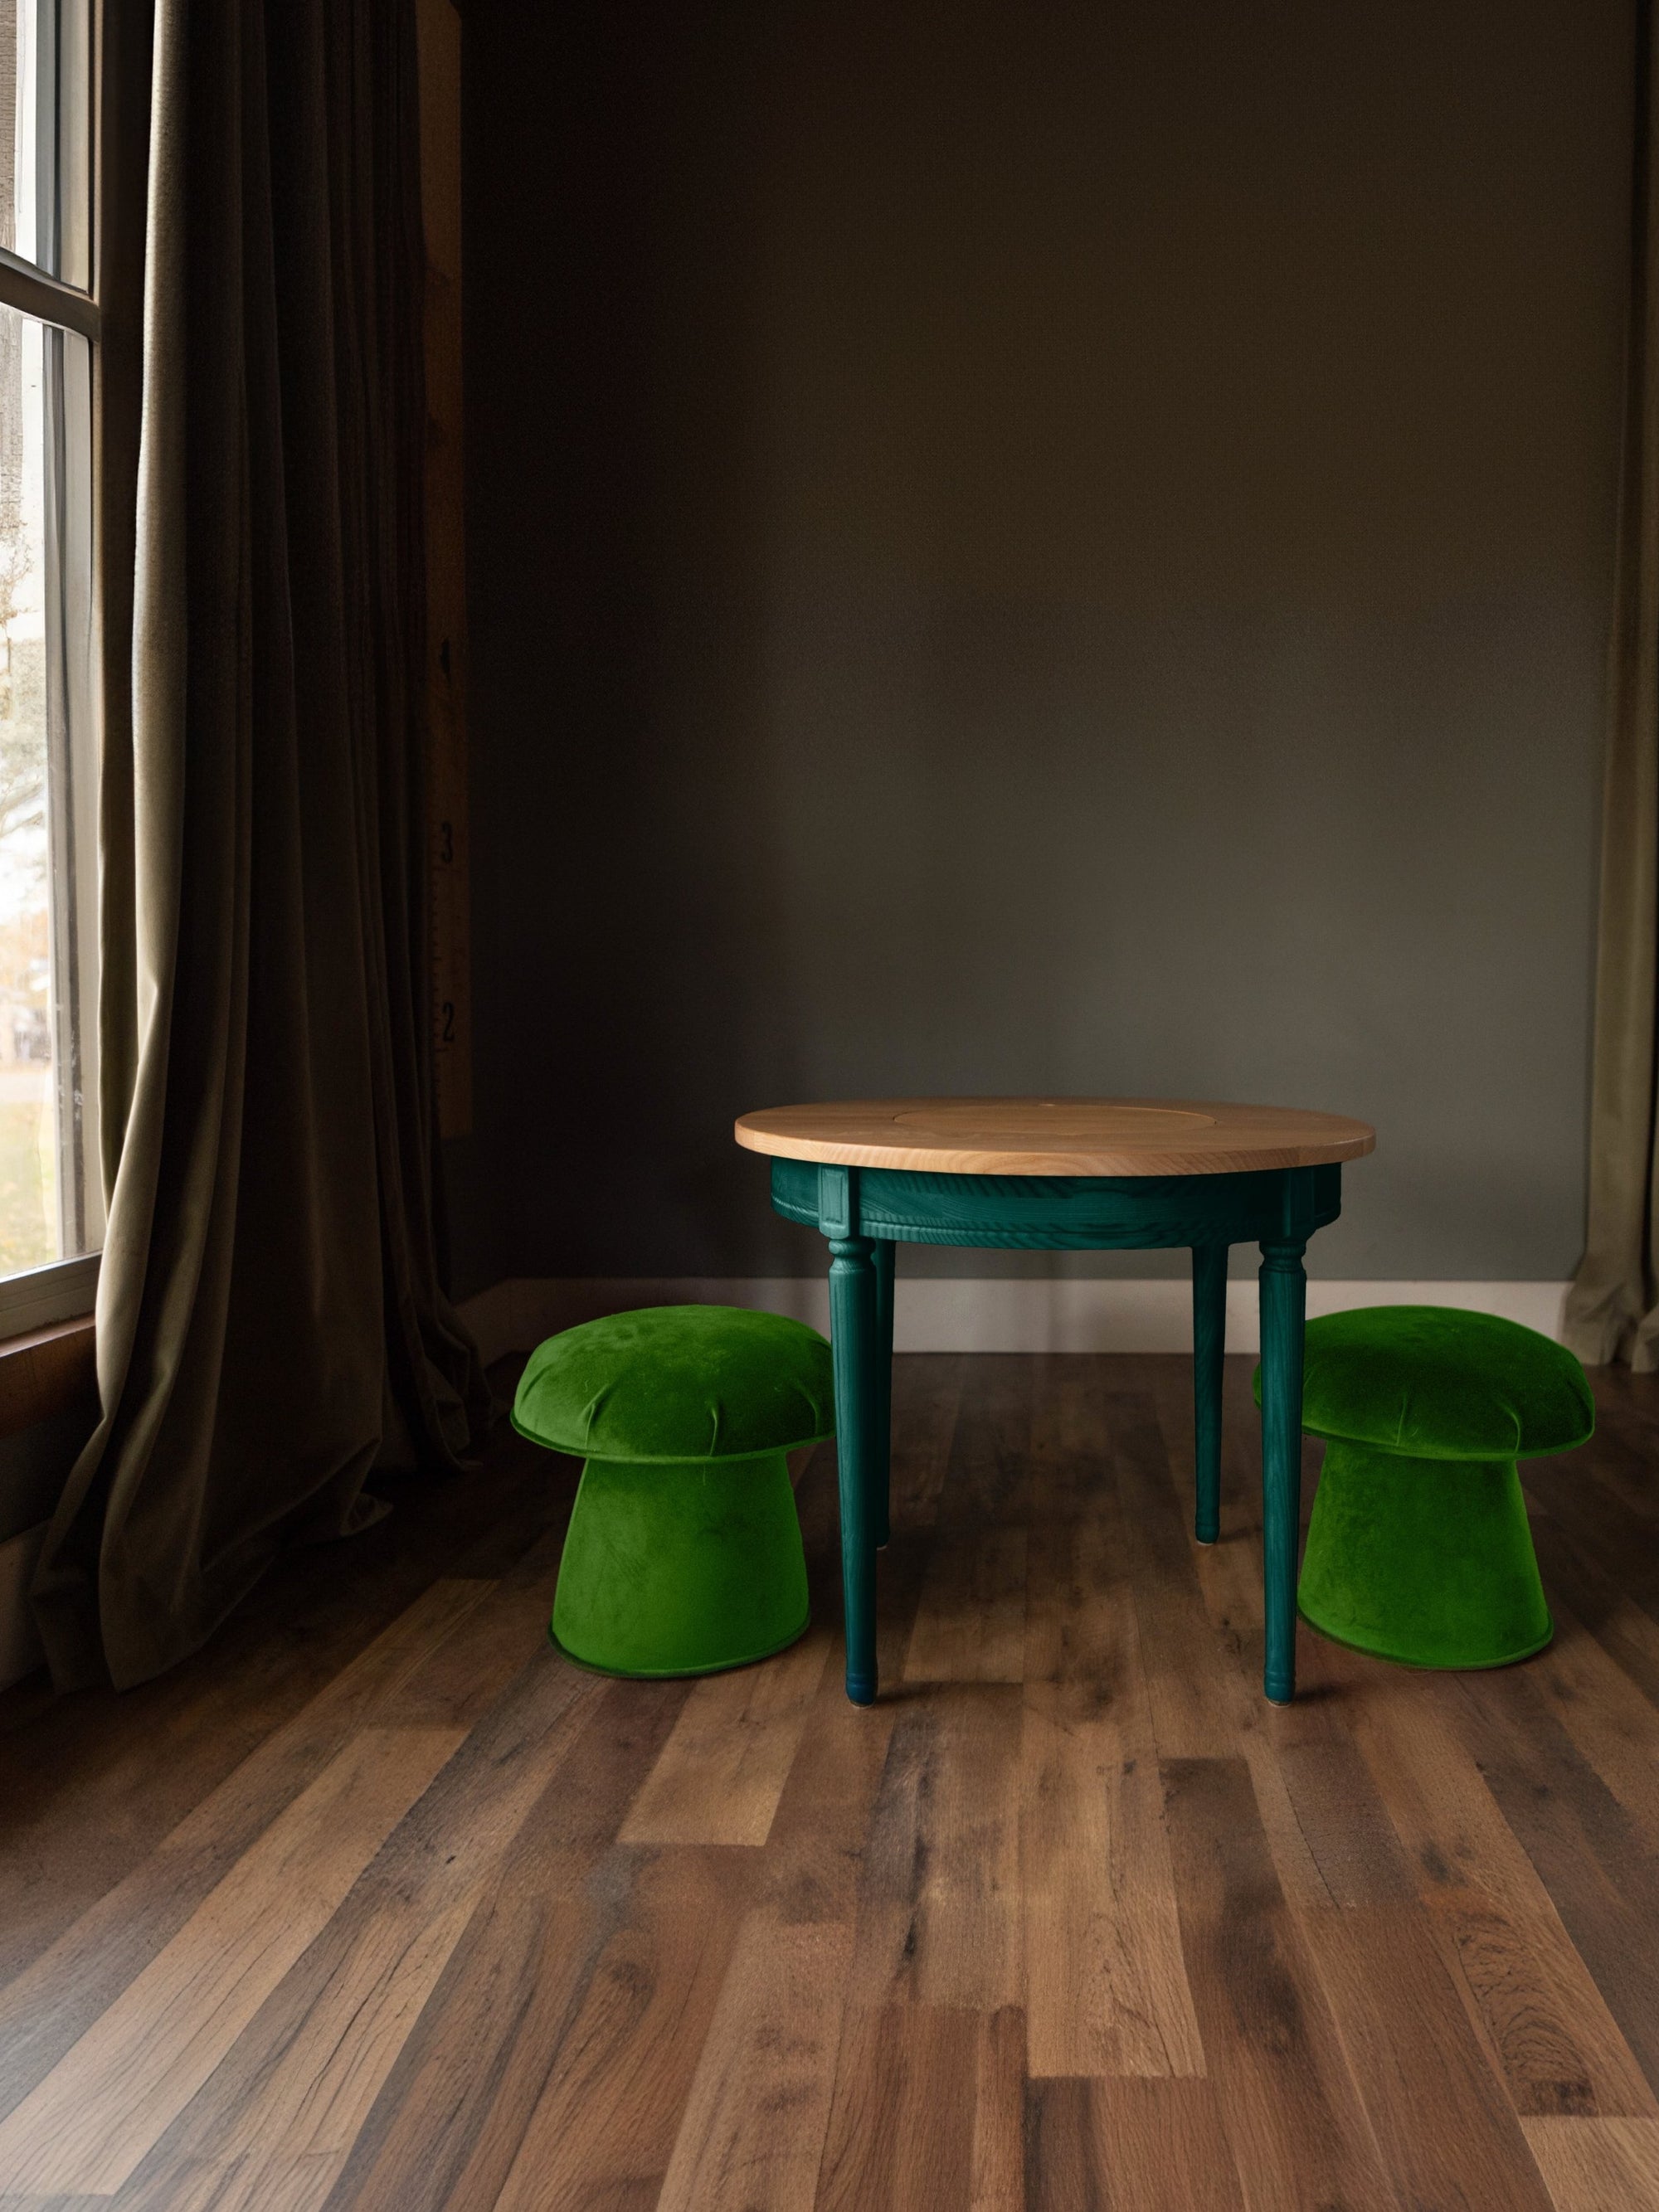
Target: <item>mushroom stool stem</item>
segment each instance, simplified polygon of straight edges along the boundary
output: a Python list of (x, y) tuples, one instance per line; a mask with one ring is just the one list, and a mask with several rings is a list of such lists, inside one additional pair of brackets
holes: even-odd
[(1500, 1460), (1445, 1462), (1334, 1438), (1329, 1442), (1311, 1516), (1298, 1592), (1298, 1613), (1324, 1636), (1368, 1653), (1420, 1668), (1462, 1669), (1498, 1667), (1529, 1656), (1550, 1643), (1553, 1626), (1541, 1586), (1516, 1463)]
[(585, 1464), (562, 1559), (550, 1634), (568, 1656), (602, 1672), (635, 1677), (679, 1677), (738, 1667), (768, 1656), (795, 1641), (809, 1626), (809, 1595), (800, 1533), (786, 1457), (775, 1451), (747, 1458), (647, 1462), (590, 1458)]

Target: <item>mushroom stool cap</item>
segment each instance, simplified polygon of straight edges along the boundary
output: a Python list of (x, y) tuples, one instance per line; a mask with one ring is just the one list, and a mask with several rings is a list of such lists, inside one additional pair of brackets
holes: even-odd
[(1303, 1425), (1308, 1432), (1423, 1459), (1492, 1462), (1564, 1451), (1583, 1443), (1594, 1430), (1594, 1401), (1583, 1368), (1570, 1351), (1539, 1333), (1500, 1317), (1458, 1309), (1399, 1305), (1357, 1309), (1315, 1319), (1305, 1330)]
[(673, 1462), (757, 1456), (822, 1440), (835, 1432), (831, 1347), (816, 1330), (787, 1316), (723, 1306), (686, 1305), (644, 1309), (597, 1319), (547, 1340), (532, 1353), (516, 1392), (512, 1423), (522, 1435), (556, 1451), (612, 1462)]

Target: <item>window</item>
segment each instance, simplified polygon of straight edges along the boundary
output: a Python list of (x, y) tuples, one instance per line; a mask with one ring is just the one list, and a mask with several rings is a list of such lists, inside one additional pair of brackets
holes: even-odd
[(104, 1223), (96, 1139), (96, 720), (93, 652), (93, 380), (100, 321), (94, 289), (91, 182), (92, 0), (0, 0), (0, 1334), (86, 1309)]

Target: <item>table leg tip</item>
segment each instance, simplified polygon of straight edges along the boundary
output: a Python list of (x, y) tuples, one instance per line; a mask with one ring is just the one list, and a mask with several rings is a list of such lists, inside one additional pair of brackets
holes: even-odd
[(1269, 1687), (1265, 1692), (1267, 1702), (1279, 1707), (1287, 1707), (1294, 1703), (1294, 1690), (1281, 1690)]
[(1218, 1541), (1218, 1536), (1212, 1534), (1207, 1535), (1201, 1533), (1195, 1533), (1195, 1541), (1205, 1547), (1212, 1547)]
[(877, 1686), (873, 1679), (848, 1677), (846, 1683), (846, 1692), (849, 1701), (857, 1705), (868, 1706), (876, 1702)]

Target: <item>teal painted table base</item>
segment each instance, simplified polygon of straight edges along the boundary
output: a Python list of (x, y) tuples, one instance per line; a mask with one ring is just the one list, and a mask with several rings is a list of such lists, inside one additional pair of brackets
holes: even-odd
[(866, 1705), (877, 1697), (876, 1553), (888, 1537), (894, 1254), (901, 1241), (999, 1249), (1137, 1249), (1188, 1247), (1193, 1254), (1197, 1538), (1213, 1543), (1218, 1532), (1221, 1394), (1228, 1248), (1241, 1242), (1260, 1245), (1266, 1696), (1279, 1704), (1293, 1698), (1305, 1279), (1302, 1259), (1310, 1237), (1340, 1212), (1340, 1165), (1162, 1177), (981, 1176), (825, 1165), (777, 1158), (772, 1163), (772, 1204), (786, 1218), (817, 1228), (829, 1243), (848, 1698)]

